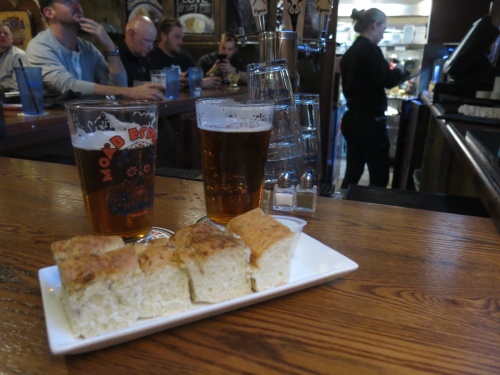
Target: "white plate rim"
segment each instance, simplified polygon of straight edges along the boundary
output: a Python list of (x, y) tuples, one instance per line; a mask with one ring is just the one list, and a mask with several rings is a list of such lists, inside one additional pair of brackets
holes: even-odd
[(60, 287), (59, 275), (57, 266), (51, 266), (39, 270), (39, 278), (42, 295), (48, 339), (51, 352), (55, 355), (78, 354), (100, 349), (125, 342), (189, 323), (265, 301), (327, 282), (358, 269), (358, 264), (345, 256), (304, 233), (300, 237), (294, 258), (292, 258), (291, 275), (289, 283), (266, 291), (254, 293), (224, 302), (213, 304), (204, 304), (196, 305), (184, 312), (168, 316), (144, 320), (129, 327), (97, 336), (83, 339), (74, 337), (66, 320), (58, 294)]

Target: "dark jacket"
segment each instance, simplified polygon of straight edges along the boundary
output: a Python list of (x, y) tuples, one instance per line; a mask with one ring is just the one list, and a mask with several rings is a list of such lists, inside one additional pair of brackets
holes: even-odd
[(347, 106), (349, 110), (377, 115), (383, 115), (387, 108), (387, 100), (385, 92), (385, 88), (391, 88), (399, 84), (405, 78), (409, 76), (409, 72), (402, 73), (399, 69), (391, 69), (380, 48), (367, 38), (360, 35), (343, 56), (340, 62), (343, 93), (347, 101)]
[(147, 57), (138, 57), (132, 54), (126, 44), (124, 40), (118, 40), (117, 45), (120, 51), (120, 58), (124, 66), (127, 73), (127, 82), (129, 87), (133, 87), (134, 80), (146, 82), (151, 80), (150, 77), (150, 71), (152, 68), (150, 63)]
[[(206, 74), (211, 68), (214, 64), (217, 59), (218, 51), (204, 55), (198, 60), (197, 65), (202, 68), (204, 74)], [(239, 71), (246, 72), (246, 66), (242, 59), (235, 53), (228, 62)]]
[(152, 69), (162, 69), (166, 67), (170, 67), (173, 65), (180, 66), (182, 72), (187, 71), (189, 67), (197, 66), (193, 58), (186, 52), (182, 52), (172, 57), (164, 53), (159, 47), (155, 47), (148, 56)]

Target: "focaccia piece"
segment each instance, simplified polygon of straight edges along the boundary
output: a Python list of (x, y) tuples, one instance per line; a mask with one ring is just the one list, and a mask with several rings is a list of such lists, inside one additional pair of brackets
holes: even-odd
[(61, 260), (71, 257), (78, 257), (90, 254), (102, 254), (109, 251), (124, 247), (124, 242), (122, 238), (118, 236), (108, 236), (87, 235), (83, 236), (77, 236), (67, 240), (63, 240), (55, 242), (51, 245), (52, 253), (57, 264)]
[(171, 239), (181, 260), (185, 265), (188, 271), (190, 283), (191, 298), (193, 302), (216, 303), (239, 297), (251, 293), (249, 274), (249, 266), (250, 250), (242, 240), (220, 230), (206, 223), (192, 225), (177, 231)]
[(160, 239), (161, 241), (152, 241), (138, 254), (140, 267), (143, 273), (143, 289), (142, 304), (140, 314), (140, 318), (146, 318), (164, 316), (185, 311), (191, 307), (191, 302), (189, 288), (189, 279), (185, 267), (180, 261), (173, 245), (166, 239)]
[(138, 309), (142, 301), (142, 287), (143, 275), (139, 267), (137, 254), (131, 245), (101, 254), (89, 254), (60, 259), (58, 264), (62, 287), (61, 292), (62, 304), (73, 332), (76, 336), (91, 337), (121, 328), (127, 327), (136, 322), (139, 316)]
[(292, 252), (292, 246), (294, 235), (290, 229), (276, 220), (271, 216), (264, 213), (259, 207), (255, 209), (231, 219), (227, 225), (226, 229), (240, 236), (251, 250), (251, 267), (252, 289), (255, 291), (261, 291), (276, 287), (285, 284), (289, 281), (290, 275)]

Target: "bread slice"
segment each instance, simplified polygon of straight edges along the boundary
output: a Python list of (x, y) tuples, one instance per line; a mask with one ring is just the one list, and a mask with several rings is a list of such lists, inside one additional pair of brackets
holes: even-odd
[(176, 232), (171, 239), (181, 260), (185, 265), (188, 271), (190, 283), (191, 298), (193, 302), (214, 303), (220, 302), (235, 298), (251, 293), (249, 274), (249, 266), (250, 250), (243, 241), (208, 224), (202, 223), (189, 226)]
[(74, 258), (90, 254), (102, 254), (108, 251), (120, 248), (124, 246), (124, 242), (122, 238), (118, 236), (106, 236), (86, 235), (84, 236), (77, 236), (67, 240), (63, 240), (55, 242), (51, 245), (52, 252), (56, 263), (69, 257)]
[(150, 240), (147, 246), (138, 254), (140, 267), (144, 275), (142, 303), (140, 310), (140, 318), (146, 318), (164, 316), (184, 311), (191, 307), (191, 302), (189, 288), (189, 278), (184, 266), (179, 259), (172, 244), (166, 239)]
[(137, 254), (131, 245), (119, 249), (108, 251), (103, 254), (81, 253), (76, 257), (71, 256), (60, 258), (58, 264), (62, 287), (62, 303), (68, 320), (75, 336), (90, 337), (129, 326), (137, 321), (139, 315), (137, 306), (141, 306), (143, 275), (139, 267)]
[(264, 213), (259, 207), (244, 214), (238, 216), (230, 220), (227, 225), (226, 229), (240, 236), (251, 250), (251, 267), (252, 289), (255, 291), (261, 291), (285, 284), (289, 281), (290, 275), (292, 251), (292, 246), (294, 235), (292, 231), (286, 226), (280, 223), (271, 216)]

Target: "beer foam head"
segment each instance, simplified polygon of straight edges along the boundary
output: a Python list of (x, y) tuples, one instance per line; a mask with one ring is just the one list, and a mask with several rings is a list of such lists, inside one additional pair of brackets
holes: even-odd
[(144, 147), (155, 144), (156, 140), (156, 128), (157, 120), (156, 111), (151, 111), (146, 108), (135, 108), (115, 107), (92, 108), (81, 106), (84, 108), (69, 109), (69, 120), (71, 133), (72, 143), (74, 147), (90, 150), (99, 150), (104, 147), (108, 146), (124, 149), (129, 148)]
[(196, 102), (197, 123), (199, 128), (212, 130), (227, 131), (258, 131), (271, 129), (272, 125), (274, 110), (274, 103), (271, 101), (248, 101), (243, 103), (230, 99), (201, 99)]
[(102, 129), (95, 129), (95, 131), (87, 132), (84, 128), (78, 127), (72, 137), (72, 142), (74, 147), (90, 150), (99, 150), (106, 145), (112, 144), (118, 148), (125, 149), (150, 146), (154, 144), (156, 140), (156, 131), (151, 125), (142, 125), (135, 123), (126, 123), (118, 120), (113, 114), (102, 112), (101, 120), (104, 114), (107, 121), (106, 127)]

